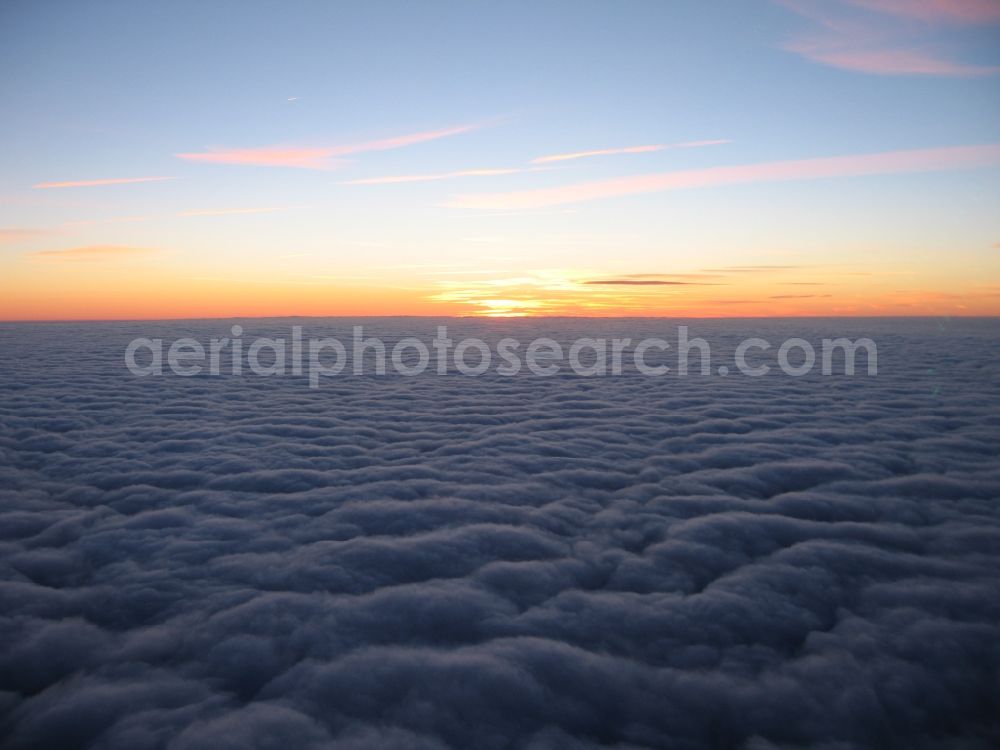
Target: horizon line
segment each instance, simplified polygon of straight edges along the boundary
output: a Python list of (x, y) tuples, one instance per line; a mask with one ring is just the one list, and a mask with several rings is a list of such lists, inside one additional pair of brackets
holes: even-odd
[(403, 318), (456, 319), (460, 320), (477, 319), (486, 321), (505, 320), (516, 320), (520, 321), (570, 319), (615, 320), (723, 320), (856, 319), (933, 320), (955, 318), (964, 319), (1000, 320), (1000, 314), (990, 315), (956, 313), (944, 315), (856, 314), (770, 315), (590, 315), (485, 315), (479, 314), (457, 315), (396, 314), (378, 315), (330, 315), (216, 316), (161, 318), (44, 318), (0, 319), (0, 325), (47, 323), (122, 323), (248, 320), (282, 320), (297, 319), (318, 320), (335, 318), (344, 319), (378, 319)]

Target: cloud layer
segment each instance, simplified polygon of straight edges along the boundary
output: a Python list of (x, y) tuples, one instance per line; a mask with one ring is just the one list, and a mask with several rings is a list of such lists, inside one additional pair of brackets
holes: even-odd
[[(871, 336), (879, 343), (879, 377), (502, 378), (341, 376), (312, 391), (301, 378), (217, 377), (132, 378), (121, 361), (132, 337), (229, 336), (229, 322), (0, 325), (0, 715), (2, 748), (460, 748), (817, 747), (987, 748), (998, 742), (996, 677), (1000, 670), (1000, 470), (996, 327), (990, 321), (691, 321), (720, 359), (743, 337)], [(674, 336), (668, 321), (449, 321), (452, 337)], [(439, 320), (367, 320), (369, 335), (431, 337)], [(347, 337), (352, 321), (303, 321), (309, 335)], [(244, 321), (245, 337), (288, 334), (284, 321)]]

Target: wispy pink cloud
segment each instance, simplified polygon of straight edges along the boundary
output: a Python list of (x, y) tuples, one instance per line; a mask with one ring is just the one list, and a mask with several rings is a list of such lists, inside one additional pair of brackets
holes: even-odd
[(324, 169), (334, 166), (330, 161), (333, 149), (325, 148), (302, 148), (283, 146), (270, 146), (257, 148), (241, 149), (211, 148), (204, 152), (176, 153), (176, 157), (188, 161), (219, 164)]
[(31, 253), (31, 257), (41, 261), (54, 261), (65, 262), (107, 260), (146, 254), (152, 252), (147, 248), (111, 245), (93, 245), (54, 250), (44, 250)]
[(85, 180), (50, 182), (46, 182), (33, 185), (34, 189), (46, 189), (104, 186), (161, 181), (177, 179), (176, 177), (164, 176), (150, 176), (145, 177), (113, 178)]
[(81, 220), (64, 222), (63, 227), (69, 227), (88, 226), (112, 223), (127, 223), (149, 221), (158, 217), (152, 216), (132, 215), (134, 216), (118, 216), (101, 219)]
[(203, 152), (187, 152), (174, 154), (178, 158), (189, 161), (220, 164), (318, 169), (329, 169), (338, 166), (337, 158), (360, 153), (394, 149), (461, 134), (476, 129), (477, 125), (467, 125), (443, 129), (427, 131), (345, 145), (321, 147), (271, 146), (245, 149), (211, 148)]
[(563, 161), (602, 156), (655, 152), (670, 149), (692, 148), (730, 143), (730, 140), (702, 140), (668, 144), (657, 144), (626, 147), (601, 149), (548, 155), (535, 158), (531, 163), (537, 164)]
[(643, 153), (661, 151), (665, 149), (667, 145), (661, 144), (655, 144), (618, 148), (612, 148), (556, 154), (538, 157), (531, 161), (535, 164), (579, 159), (600, 156)]
[(445, 205), (460, 208), (500, 210), (533, 209), (634, 194), (745, 183), (797, 180), (907, 172), (930, 171), (1000, 166), (1000, 144), (989, 144), (806, 159), (659, 173), (580, 183), (558, 187), (509, 192), (458, 195)]
[(914, 50), (898, 49), (870, 50), (829, 50), (806, 43), (790, 44), (786, 48), (790, 51), (799, 53), (813, 61), (846, 70), (884, 75), (927, 75), (969, 77), (978, 77), (992, 75), (1000, 72), (1000, 67), (968, 65)]
[(296, 208), (304, 208), (304, 206), (276, 206), (272, 207), (253, 207), (239, 208), (194, 210), (179, 212), (176, 216), (183, 217), (198, 217), (219, 216), (238, 215), (270, 213), (284, 211)]
[(416, 182), (437, 181), (457, 178), (498, 176), (522, 173), (526, 172), (539, 171), (541, 168), (497, 168), (495, 169), (476, 169), (455, 171), (442, 173), (410, 175), (385, 176), (343, 181), (339, 184), (348, 185), (361, 185), (392, 184)]
[(34, 238), (45, 234), (46, 230), (14, 227), (8, 227), (6, 228), (0, 227), (0, 244), (13, 243)]
[(995, 0), (825, 0), (774, 0), (781, 5), (810, 20), (815, 28), (798, 35), (783, 45), (784, 49), (817, 63), (845, 70), (882, 75), (923, 75), (961, 77), (980, 77), (1000, 73), (1000, 66), (960, 61), (948, 52), (948, 42), (937, 33), (942, 26), (973, 26), (1000, 22), (1000, 3)]
[(1000, 3), (995, 0), (849, 0), (850, 4), (865, 9), (928, 22), (944, 22), (974, 25), (1000, 22)]
[(668, 149), (677, 149), (696, 148), (715, 145), (722, 145), (732, 143), (732, 140), (728, 139), (712, 139), (708, 140), (701, 140), (681, 142), (668, 145)]
[(357, 144), (336, 147), (332, 150), (334, 156), (350, 155), (356, 153), (394, 149), (416, 144), (466, 133), (481, 127), (477, 125), (463, 125), (444, 129), (434, 130), (364, 142)]

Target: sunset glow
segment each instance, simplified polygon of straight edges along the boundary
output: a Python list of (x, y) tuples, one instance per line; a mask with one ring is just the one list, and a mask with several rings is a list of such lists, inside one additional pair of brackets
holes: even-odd
[[(323, 22), (308, 30), (256, 10), (236, 19), (209, 11), (200, 30), (180, 24), (163, 29), (174, 49), (196, 51), (201, 64), (152, 64), (130, 42), (75, 69), (79, 80), (106, 80), (111, 66), (128, 73), (105, 108), (95, 108), (63, 74), (79, 60), (72, 13), (50, 28), (49, 65), (32, 68), (19, 61), (35, 17), (11, 12), (0, 57), (13, 73), (0, 82), (6, 100), (19, 104), (0, 125), (6, 148), (0, 190), (0, 319), (171, 318), (264, 315), (683, 316), (1000, 315), (1000, 137), (995, 48), (1000, 14), (989, 0), (947, 3), (874, 0), (813, 3), (780, 0), (756, 9), (760, 32), (745, 40), (738, 63), (724, 54), (728, 32), (719, 28), (716, 46), (688, 40), (685, 28), (707, 29), (708, 15), (695, 6), (636, 9), (613, 20), (621, 54), (593, 59), (605, 18), (581, 14), (572, 55), (555, 44), (558, 14), (526, 38), (511, 66), (495, 66), (516, 32), (498, 30), (481, 49), (413, 15), (414, 35), (400, 18), (381, 60), (369, 33), (332, 46), (323, 40)], [(299, 51), (300, 58), (262, 60), (239, 39), (264, 25), (277, 48)], [(378, 25), (376, 14), (355, 8), (342, 17), (331, 8), (328, 27)], [(502, 12), (490, 21), (463, 15), (448, 21), (470, 31), (487, 22), (504, 29)], [(103, 29), (100, 12), (78, 20)], [(747, 25), (734, 7), (733, 27)]]

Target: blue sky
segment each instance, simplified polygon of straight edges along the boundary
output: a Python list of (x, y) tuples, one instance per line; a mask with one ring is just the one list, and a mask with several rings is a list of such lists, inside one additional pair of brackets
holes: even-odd
[[(0, 224), (15, 241), (0, 246), (10, 276), (42, 290), (66, 285), (50, 262), (40, 269), (34, 255), (96, 246), (151, 250), (136, 273), (144, 280), (210, 278), (237, 265), (273, 279), (277, 267), (305, 281), (327, 275), (366, 277), (372, 294), (384, 294), (389, 282), (370, 278), (378, 267), (436, 263), (455, 275), (499, 265), (504, 278), (559, 269), (572, 282), (589, 274), (695, 272), (692, 254), (715, 265), (774, 264), (791, 253), (798, 263), (861, 262), (878, 249), (898, 271), (912, 258), (930, 282), (943, 258), (964, 257), (971, 280), (997, 282), (996, 245), (1000, 232), (991, 207), (1000, 196), (995, 152), (982, 152), (980, 163), (892, 169), (891, 173), (635, 194), (512, 217), (455, 209), (455, 196), (514, 193), (640, 175), (810, 159), (997, 144), (1000, 140), (1000, 6), (992, 0), (785, 0), (781, 2), (309, 3), (7, 3), (0, 12), (0, 96), (6, 104), (1, 124)], [(197, 160), (178, 156), (265, 149), (338, 149), (416, 135), (428, 136), (402, 147), (357, 150), (310, 168)], [(609, 154), (531, 165), (539, 156), (661, 145), (650, 152)], [(32, 186), (151, 176), (172, 180), (46, 189)], [(350, 185), (345, 182), (404, 175), (440, 178), (399, 184)], [(118, 278), (108, 256), (81, 275)], [(467, 177), (457, 173), (485, 169), (511, 172)], [(410, 276), (390, 285), (427, 284)], [(725, 142), (677, 149), (671, 144)]]

